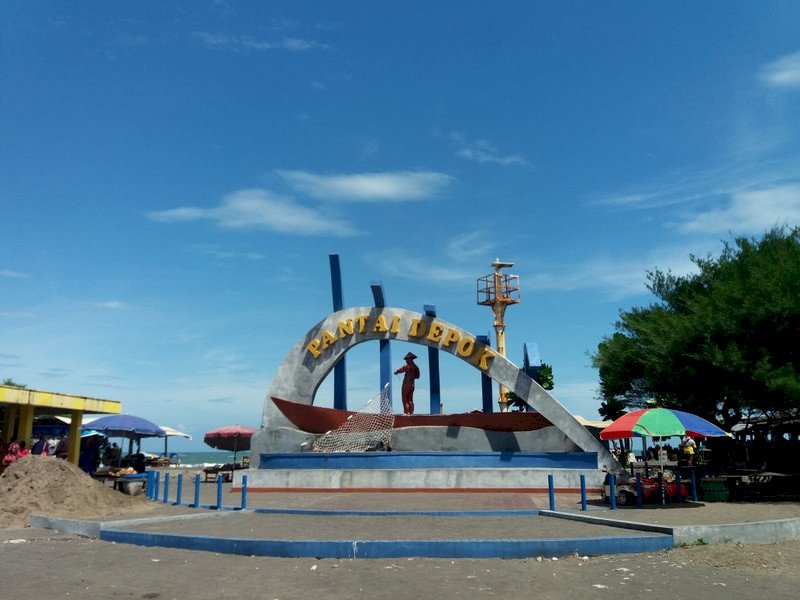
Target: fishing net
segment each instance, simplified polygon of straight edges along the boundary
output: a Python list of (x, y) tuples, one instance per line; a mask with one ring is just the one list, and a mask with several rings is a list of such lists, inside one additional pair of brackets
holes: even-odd
[(389, 395), (389, 384), (386, 384), (379, 394), (373, 397), (362, 407), (349, 417), (347, 421), (337, 428), (326, 433), (315, 440), (312, 447), (312, 451), (329, 453), (336, 452), (352, 452), (385, 451), (391, 449), (392, 431), (394, 420), (394, 416)]

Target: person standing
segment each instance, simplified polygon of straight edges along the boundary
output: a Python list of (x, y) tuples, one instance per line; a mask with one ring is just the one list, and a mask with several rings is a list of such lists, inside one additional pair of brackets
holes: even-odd
[(409, 415), (414, 414), (414, 406), (413, 397), (415, 386), (415, 380), (421, 376), (418, 367), (413, 361), (418, 357), (410, 352), (404, 358), (406, 364), (394, 372), (396, 374), (404, 373), (402, 385), (402, 399), (404, 414)]
[(696, 444), (693, 438), (686, 436), (683, 440), (682, 447), (682, 451), (687, 461), (688, 466), (694, 466), (695, 462), (696, 448)]

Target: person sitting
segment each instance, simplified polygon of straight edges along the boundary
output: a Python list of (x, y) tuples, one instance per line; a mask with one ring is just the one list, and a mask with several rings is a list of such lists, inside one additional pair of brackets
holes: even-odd
[(133, 467), (137, 473), (144, 473), (146, 470), (146, 458), (144, 454), (140, 452), (134, 455)]
[(41, 435), (37, 441), (31, 449), (31, 454), (38, 456), (40, 455), (45, 456), (48, 454), (48, 441), (45, 435)]
[(66, 459), (68, 455), (69, 445), (69, 436), (63, 436), (58, 442), (54, 451), (54, 455), (59, 458)]
[(16, 462), (20, 457), (20, 447), (16, 440), (16, 437), (12, 437), (9, 442), (5, 449), (1, 462), (4, 467)]
[(618, 460), (621, 458), (620, 449), (616, 444), (613, 444), (612, 450), (611, 452), (614, 457)]

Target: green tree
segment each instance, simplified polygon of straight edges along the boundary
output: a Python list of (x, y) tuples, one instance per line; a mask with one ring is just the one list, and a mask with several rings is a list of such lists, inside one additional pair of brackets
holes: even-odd
[(602, 340), (592, 360), (600, 375), (600, 396), (610, 410), (623, 402), (626, 407), (640, 407), (651, 400), (663, 406), (687, 410), (731, 425), (740, 419), (743, 413), (755, 412), (765, 414), (800, 410), (800, 356), (796, 341), (800, 332), (800, 228), (775, 227), (758, 240), (741, 237), (723, 245), (723, 251), (717, 259), (691, 257), (698, 270), (697, 274), (682, 276), (657, 270), (648, 274), (648, 287), (660, 301), (649, 306), (622, 312), (613, 335)]
[(19, 384), (13, 381), (13, 379), (9, 378), (5, 378), (1, 384), (7, 386), (11, 387), (15, 387), (24, 389), (28, 387), (27, 386), (23, 384)]
[[(543, 363), (534, 371), (533, 376), (534, 380), (546, 390), (552, 390), (554, 386), (553, 370), (551, 365)], [(513, 391), (506, 391), (506, 398), (509, 404), (509, 407), (523, 410), (529, 405)]]
[(554, 387), (554, 379), (552, 366), (546, 363), (542, 363), (536, 372), (536, 380), (539, 385), (546, 390), (552, 390)]

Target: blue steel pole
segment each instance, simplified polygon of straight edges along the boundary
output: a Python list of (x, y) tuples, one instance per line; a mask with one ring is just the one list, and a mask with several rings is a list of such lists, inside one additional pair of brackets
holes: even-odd
[(642, 487), (641, 474), (636, 472), (635, 478), (636, 482), (637, 498), (637, 505), (640, 509), (643, 505), (643, 494)]
[[(344, 410), (347, 408), (347, 399), (346, 397), (347, 389), (345, 358), (343, 355), (334, 367), (334, 408)], [(334, 312), (342, 310), (344, 306), (342, 287), (341, 273), (338, 254), (330, 254), (329, 258), (331, 278), (333, 307)]]
[(587, 504), (586, 483), (586, 479), (585, 474), (581, 474), (580, 477), (581, 499), (581, 511), (587, 511)]
[(549, 474), (548, 477), (549, 502), (550, 510), (555, 512), (555, 502), (554, 483), (554, 479), (552, 474)]
[(169, 489), (170, 475), (167, 471), (164, 476), (164, 488), (163, 503), (168, 503)]
[(609, 495), (610, 509), (612, 510), (616, 509), (616, 475), (612, 472), (609, 476)]
[[(391, 382), (392, 371), (391, 360), (391, 349), (389, 340), (379, 340), (379, 363), (380, 389), (383, 390), (386, 385)], [(374, 281), (371, 285), (375, 308), (385, 308), (385, 299), (382, 284)], [(391, 384), (388, 389), (388, 399), (391, 403), (392, 397)]]
[(222, 506), (223, 478), (218, 475), (217, 480), (217, 499), (216, 508), (221, 510)]
[(196, 472), (194, 482), (194, 501), (193, 505), (195, 509), (200, 507), (200, 474)]
[(246, 509), (247, 505), (247, 475), (243, 474), (242, 478), (241, 491), (241, 508), (242, 510)]
[[(481, 374), (482, 409), (484, 413), (490, 413), (494, 412), (492, 379), (482, 372)], [(479, 335), (476, 338), (478, 342), (489, 346), (489, 336)]]
[(176, 501), (175, 504), (177, 505), (181, 505), (182, 497), (182, 492), (183, 474), (179, 473), (177, 477)]
[(153, 498), (154, 500), (158, 500), (159, 495), (160, 483), (160, 472), (156, 471), (155, 476), (154, 493)]
[[(440, 368), (439, 365), (439, 352), (438, 348), (428, 347), (428, 354), (429, 380), (430, 400), (430, 414), (442, 414), (441, 401)], [(436, 309), (434, 305), (424, 305), (423, 309), (426, 316), (436, 318)]]
[(691, 474), (691, 485), (692, 497), (693, 501), (697, 502), (698, 498), (696, 480), (696, 473), (694, 469), (692, 469)]

